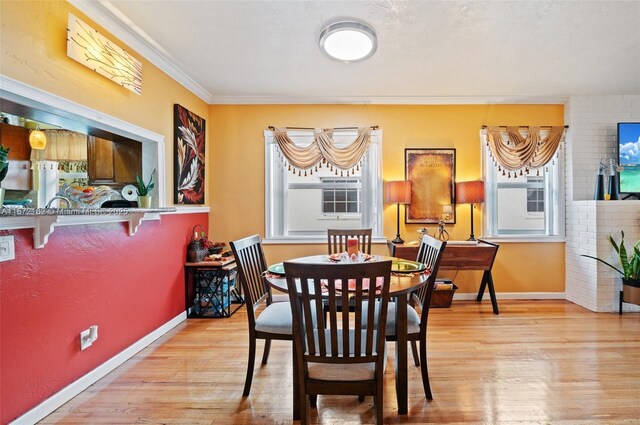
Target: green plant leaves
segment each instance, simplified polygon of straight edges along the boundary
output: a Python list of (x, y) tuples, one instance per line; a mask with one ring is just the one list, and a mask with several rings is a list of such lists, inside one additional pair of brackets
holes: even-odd
[(136, 175), (137, 186), (137, 190), (138, 196), (148, 196), (151, 191), (155, 186), (153, 182), (153, 177), (156, 171), (156, 169), (154, 169), (151, 174), (148, 185), (147, 183), (146, 185), (139, 175)]
[(622, 270), (605, 261), (589, 255), (580, 255), (583, 257), (594, 259), (606, 265), (621, 274), (625, 280), (635, 280), (640, 279), (640, 239), (633, 247), (631, 256), (629, 258), (624, 242), (624, 231), (621, 231), (621, 239), (620, 244), (617, 243), (610, 234), (609, 236), (609, 240), (614, 250), (618, 255)]
[(624, 276), (624, 275), (623, 271), (622, 271), (609, 263), (596, 257), (595, 257), (588, 255), (584, 255), (583, 253), (582, 257), (590, 258), (598, 261), (608, 266), (619, 273)]

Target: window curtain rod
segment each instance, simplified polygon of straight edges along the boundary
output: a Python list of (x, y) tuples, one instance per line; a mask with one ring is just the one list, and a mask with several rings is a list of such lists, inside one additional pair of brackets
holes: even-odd
[[(284, 127), (284, 129), (289, 130), (315, 130), (315, 128), (303, 127)], [(358, 127), (335, 127), (337, 128), (333, 128), (333, 130), (357, 130), (360, 128)], [(370, 130), (375, 130), (379, 129), (379, 125), (377, 125), (370, 126)], [(276, 127), (272, 126), (268, 126), (267, 129), (271, 131), (275, 131)]]
[[(549, 129), (553, 127), (554, 126), (536, 126), (542, 129)], [(498, 126), (494, 126), (497, 127), (506, 129), (507, 127), (511, 127), (513, 126), (500, 125)], [(482, 124), (481, 129), (485, 129), (489, 127), (490, 126), (484, 125), (483, 126)], [(516, 126), (519, 128), (528, 128), (531, 126)], [(569, 128), (569, 125), (564, 125), (564, 128), (567, 129)]]

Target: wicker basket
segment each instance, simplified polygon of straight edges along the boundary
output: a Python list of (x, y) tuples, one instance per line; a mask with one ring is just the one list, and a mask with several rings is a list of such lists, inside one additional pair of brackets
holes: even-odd
[[(199, 234), (204, 231), (201, 225), (198, 224), (194, 226), (192, 233), (192, 239), (188, 245), (187, 252), (187, 258), (189, 262), (202, 262), (209, 253), (207, 248), (202, 247), (201, 240)], [(195, 229), (200, 228), (200, 233)]]
[(452, 289), (440, 289), (432, 291), (432, 296), (430, 304), (430, 308), (446, 308), (451, 307), (454, 294), (458, 287), (449, 280), (445, 280), (441, 281), (438, 281), (438, 283), (452, 284)]

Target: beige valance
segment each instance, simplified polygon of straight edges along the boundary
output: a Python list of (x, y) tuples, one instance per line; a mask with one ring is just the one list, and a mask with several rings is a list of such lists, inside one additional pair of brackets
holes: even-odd
[(505, 174), (505, 169), (510, 175), (513, 171), (515, 177), (517, 170), (522, 175), (522, 171), (528, 172), (530, 169), (543, 167), (553, 159), (563, 139), (565, 128), (561, 126), (551, 127), (546, 137), (540, 138), (541, 127), (529, 126), (526, 138), (520, 132), (520, 128), (515, 126), (506, 126), (507, 139), (503, 139), (503, 133), (499, 127), (487, 127), (486, 132), (487, 142), (494, 160), (499, 169)]
[(31, 160), (38, 160), (61, 161), (87, 161), (87, 135), (67, 130), (44, 130), (47, 141), (46, 146), (44, 150), (38, 150), (32, 149), (31, 154)]
[(304, 147), (297, 146), (290, 138), (285, 129), (275, 128), (274, 133), (275, 139), (284, 157), (289, 164), (289, 168), (293, 167), (293, 172), (303, 173), (312, 172), (324, 163), (328, 165), (331, 169), (335, 168), (342, 171), (349, 171), (357, 168), (369, 146), (371, 136), (369, 127), (358, 128), (358, 134), (353, 142), (344, 148), (336, 148), (333, 138), (334, 129), (315, 129), (312, 143)]

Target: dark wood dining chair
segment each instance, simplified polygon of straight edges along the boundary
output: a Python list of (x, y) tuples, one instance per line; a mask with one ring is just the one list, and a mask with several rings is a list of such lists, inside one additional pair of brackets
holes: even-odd
[[(374, 396), (376, 424), (381, 424), (383, 416), (383, 375), (386, 358), (385, 341), (385, 326), (376, 326), (386, 322), (390, 280), (391, 260), (381, 262), (344, 264), (305, 264), (285, 262), (284, 266), (293, 320), (294, 347), (299, 386), (300, 419), (302, 424), (308, 424), (310, 405), (315, 407), (318, 394), (345, 395)], [(354, 299), (354, 320), (350, 320), (348, 298)], [(327, 300), (328, 312), (326, 321), (320, 305)], [(348, 285), (349, 297), (345, 296), (340, 285)], [(375, 285), (376, 290), (369, 290), (369, 284)], [(366, 314), (368, 318), (364, 323), (361, 318)]]
[[(411, 345), (415, 365), (421, 367), (421, 372), (424, 392), (427, 399), (432, 400), (432, 393), (429, 382), (426, 347), (427, 341), (426, 337), (429, 309), (432, 295), (435, 285), (438, 270), (446, 243), (428, 235), (424, 235), (421, 241), (416, 262), (424, 263), (431, 272), (427, 283), (421, 287), (411, 295), (411, 299), (407, 307), (407, 339)], [(396, 302), (389, 303), (386, 325), (386, 341), (397, 341), (396, 330)]]
[(358, 251), (371, 255), (371, 248), (372, 228), (367, 229), (327, 229), (328, 243), (328, 254), (330, 255), (347, 251), (347, 238), (352, 237), (358, 238)]
[[(292, 323), (291, 308), (288, 302), (281, 302), (273, 303), (271, 291), (263, 276), (268, 267), (266, 262), (259, 235), (254, 235), (230, 243), (236, 260), (238, 275), (245, 300), (249, 325), (249, 356), (243, 396), (249, 396), (254, 368), (257, 339), (265, 339), (262, 365), (267, 363), (272, 340), (292, 340)], [(257, 310), (265, 303), (264, 309), (257, 316)]]

